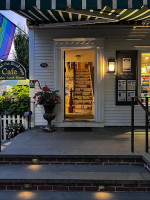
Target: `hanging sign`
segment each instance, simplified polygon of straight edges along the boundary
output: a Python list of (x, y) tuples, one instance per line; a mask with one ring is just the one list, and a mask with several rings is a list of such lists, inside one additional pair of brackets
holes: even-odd
[(26, 71), (25, 69), (21, 64), (14, 61), (4, 61), (0, 63), (0, 80), (25, 80), (26, 78)]
[(131, 97), (133, 97), (137, 96), (138, 87), (137, 82), (138, 84), (137, 75), (137, 51), (118, 51), (116, 52), (117, 62), (117, 66), (116, 85), (116, 105), (131, 105)]

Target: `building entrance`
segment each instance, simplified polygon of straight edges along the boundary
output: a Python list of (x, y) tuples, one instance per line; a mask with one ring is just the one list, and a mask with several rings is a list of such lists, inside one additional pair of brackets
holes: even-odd
[(65, 107), (65, 121), (80, 121), (84, 120), (93, 121), (94, 119), (94, 71), (95, 55), (95, 51), (93, 50), (66, 50), (64, 53), (64, 57), (65, 63), (64, 61), (65, 71), (64, 77), (65, 89)]

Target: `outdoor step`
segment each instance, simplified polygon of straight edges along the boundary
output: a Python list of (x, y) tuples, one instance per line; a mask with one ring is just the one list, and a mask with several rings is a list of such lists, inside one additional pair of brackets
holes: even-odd
[(0, 185), (2, 190), (44, 190), (59, 191), (57, 190), (66, 191), (112, 191), (116, 192), (119, 191), (143, 191), (148, 192), (150, 188), (150, 173), (142, 166), (128, 166), (124, 165), (120, 166), (114, 165), (104, 165), (106, 166), (98, 165), (68, 165), (35, 165), (0, 165)]
[(41, 165), (37, 164), (33, 165), (19, 165), (21, 164), (15, 165), (7, 165), (3, 164), (5, 165), (0, 165), (0, 181), (1, 183), (5, 182), (9, 180), (11, 182), (23, 182), (28, 180), (28, 182), (32, 182), (41, 183), (46, 181), (48, 183), (65, 183), (63, 182), (70, 183), (72, 182), (77, 183), (101, 183), (105, 184), (109, 182), (109, 184), (115, 183), (122, 184), (126, 184), (127, 182), (131, 184), (135, 183), (135, 181), (139, 184), (145, 183), (150, 184), (150, 172), (142, 166), (138, 166), (134, 165), (130, 166), (124, 165), (103, 165), (105, 166), (99, 165), (81, 165), (83, 164), (77, 165), (68, 165), (70, 164), (64, 165)]
[(150, 193), (148, 192), (139, 192), (141, 193), (133, 192), (119, 192), (115, 193), (111, 192), (61, 192), (43, 191), (25, 191), (27, 192), (21, 191), (23, 192), (17, 191), (0, 191), (0, 200), (26, 200), (51, 200), (49, 199), (56, 200), (149, 200)]

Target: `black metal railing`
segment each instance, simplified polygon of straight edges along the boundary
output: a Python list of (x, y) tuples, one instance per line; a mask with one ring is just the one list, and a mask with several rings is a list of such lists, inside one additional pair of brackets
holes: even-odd
[(145, 142), (145, 150), (148, 154), (149, 146), (148, 141), (149, 137), (148, 139), (149, 136), (148, 134), (149, 124), (149, 119), (150, 113), (148, 109), (148, 107), (149, 97), (145, 97), (145, 105), (140, 101), (138, 97), (132, 97), (131, 106), (131, 152), (134, 152), (134, 126), (135, 128), (134, 121), (134, 106), (136, 101), (142, 108), (145, 112), (145, 135), (146, 133)]

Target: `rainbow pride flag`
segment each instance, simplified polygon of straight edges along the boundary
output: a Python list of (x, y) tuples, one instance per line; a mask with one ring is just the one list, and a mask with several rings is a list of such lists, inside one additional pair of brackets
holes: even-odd
[(0, 14), (0, 59), (7, 60), (8, 57), (10, 52), (11, 46), (13, 41), (16, 28), (16, 26), (10, 21)]

